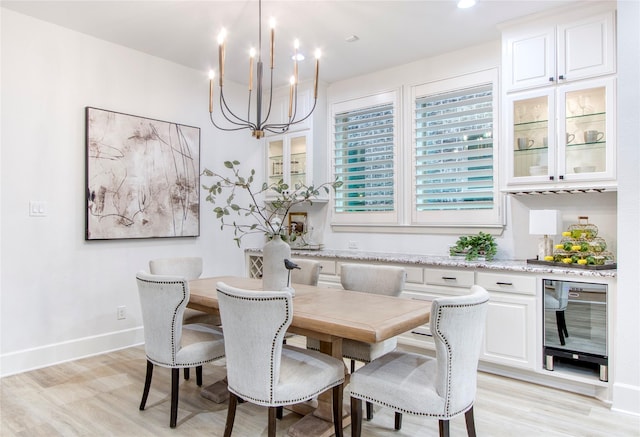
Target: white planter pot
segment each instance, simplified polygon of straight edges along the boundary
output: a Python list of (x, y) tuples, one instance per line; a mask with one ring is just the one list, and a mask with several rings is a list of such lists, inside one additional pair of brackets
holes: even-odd
[(286, 289), (288, 280), (288, 271), (284, 264), (284, 259), (291, 259), (291, 247), (278, 236), (273, 239), (266, 243), (263, 249), (263, 290), (278, 291)]

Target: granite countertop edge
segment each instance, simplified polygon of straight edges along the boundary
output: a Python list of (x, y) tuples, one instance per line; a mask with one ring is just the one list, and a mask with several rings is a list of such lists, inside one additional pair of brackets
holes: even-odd
[[(515, 272), (545, 274), (543, 273), (586, 277), (596, 277), (613, 278), (617, 277), (617, 269), (596, 270), (532, 264), (528, 264), (525, 260), (511, 260), (495, 259), (491, 261), (467, 261), (462, 259), (445, 256), (373, 252), (367, 252), (352, 250), (333, 250), (329, 249), (313, 250), (301, 250), (292, 248), (292, 257), (306, 257), (358, 261), (383, 262), (407, 264), (413, 264), (419, 266), (432, 266), (458, 268), (469, 268)], [(262, 248), (247, 248), (244, 253), (251, 254), (262, 254)]]

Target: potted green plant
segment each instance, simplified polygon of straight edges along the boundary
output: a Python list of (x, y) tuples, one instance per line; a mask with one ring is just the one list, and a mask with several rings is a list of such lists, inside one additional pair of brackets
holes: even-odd
[(459, 237), (455, 245), (450, 247), (450, 256), (464, 256), (466, 260), (471, 261), (483, 257), (488, 261), (492, 260), (497, 252), (497, 245), (493, 236), (487, 233), (479, 232), (479, 234)]

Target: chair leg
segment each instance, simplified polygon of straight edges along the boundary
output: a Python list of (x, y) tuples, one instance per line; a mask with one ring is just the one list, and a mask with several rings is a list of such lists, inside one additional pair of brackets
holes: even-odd
[(224, 433), (224, 437), (230, 437), (231, 435), (234, 423), (236, 407), (238, 402), (238, 399), (236, 395), (230, 392), (229, 395), (229, 400), (227, 416), (226, 420)]
[(361, 437), (362, 419), (362, 401), (357, 398), (351, 397), (351, 437)]
[(334, 431), (335, 437), (343, 437), (343, 423), (342, 419), (343, 401), (343, 385), (339, 384), (333, 388), (332, 392), (333, 408), (333, 413)]
[(449, 420), (439, 420), (439, 436), (442, 437), (449, 437), (450, 433), (449, 432)]
[(149, 392), (153, 373), (153, 369), (154, 367), (153, 363), (147, 360), (147, 364), (145, 382), (142, 399), (139, 408), (140, 410), (144, 410)]
[(196, 378), (197, 386), (202, 386), (203, 382), (203, 377), (202, 375), (203, 369), (201, 365), (196, 367)]
[(283, 417), (283, 406), (278, 406), (280, 407), (276, 407), (276, 419), (281, 420)]
[(269, 407), (268, 410), (268, 437), (275, 437), (276, 435), (276, 423), (277, 407)]
[(170, 425), (171, 428), (175, 428), (177, 421), (178, 397), (179, 392), (180, 368), (172, 368), (171, 371), (172, 380), (171, 385), (171, 402)]
[(184, 368), (184, 378), (185, 380), (189, 380), (190, 376), (190, 369), (188, 368)]
[(373, 405), (372, 403), (367, 401), (366, 404), (366, 420), (369, 421), (373, 419)]
[(556, 321), (558, 334), (561, 345), (565, 345), (565, 341), (563, 329), (561, 320), (563, 316), (563, 312), (561, 311), (556, 311)]
[(473, 406), (466, 412), (465, 413), (465, 419), (468, 437), (476, 437), (476, 432), (475, 427), (473, 410)]
[(395, 424), (394, 429), (397, 430), (401, 430), (402, 424), (402, 413), (399, 412), (395, 412)]
[(565, 337), (569, 337), (568, 331), (567, 328), (565, 315), (565, 311), (561, 311), (560, 317), (562, 329)]
[(351, 359), (353, 360), (350, 360), (350, 373), (354, 373), (355, 371), (355, 360)]

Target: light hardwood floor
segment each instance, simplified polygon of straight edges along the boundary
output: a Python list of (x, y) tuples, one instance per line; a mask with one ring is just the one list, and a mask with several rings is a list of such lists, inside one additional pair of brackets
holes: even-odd
[[(194, 376), (189, 380), (181, 382), (177, 429), (169, 429), (169, 408), (170, 370), (156, 367), (146, 411), (138, 411), (145, 376), (145, 358), (143, 346), (124, 350), (62, 364), (1, 379), (0, 432), (1, 437), (76, 436), (223, 436), (227, 404), (216, 404), (201, 397)], [(596, 399), (480, 372), (474, 411), (478, 435), (488, 437), (523, 436), (640, 436), (640, 418), (613, 412)], [(363, 423), (363, 437), (393, 436), (401, 437), (438, 436), (438, 421), (405, 415), (402, 431), (393, 431), (393, 411), (377, 407), (374, 419)], [(233, 435), (240, 437), (266, 436), (267, 415), (265, 409), (247, 403), (239, 405)], [(223, 362), (204, 366), (204, 385), (210, 384), (225, 376)], [(285, 416), (278, 424), (278, 436), (286, 436), (288, 427), (299, 419), (299, 415), (285, 411)], [(451, 422), (451, 436), (466, 436), (463, 415)], [(348, 391), (344, 399), (348, 404)], [(345, 437), (351, 432), (347, 427)]]

